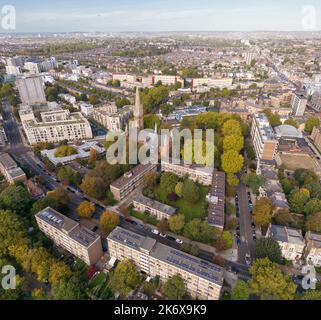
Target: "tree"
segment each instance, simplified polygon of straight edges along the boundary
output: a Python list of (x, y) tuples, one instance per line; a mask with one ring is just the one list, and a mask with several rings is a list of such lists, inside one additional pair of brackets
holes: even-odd
[(229, 220), (227, 226), (228, 230), (235, 230), (238, 224), (238, 222), (236, 218), (233, 218)]
[(248, 284), (245, 281), (239, 280), (234, 287), (231, 295), (231, 299), (239, 301), (240, 300), (248, 300), (250, 295), (250, 292)]
[(74, 147), (66, 145), (61, 145), (63, 146), (59, 146), (55, 151), (54, 156), (57, 158), (59, 158), (71, 156), (77, 154), (77, 150)]
[(69, 207), (70, 200), (66, 190), (60, 187), (56, 189), (47, 193), (47, 199), (49, 200), (50, 206), (60, 212), (67, 212)]
[(30, 207), (31, 200), (29, 195), (27, 191), (24, 187), (20, 186), (10, 185), (0, 193), (0, 204), (3, 209), (7, 209), (15, 212), (21, 215), (24, 215), (29, 211)]
[(295, 119), (291, 118), (287, 119), (284, 123), (285, 125), (289, 125), (295, 127), (295, 128), (299, 128), (299, 124)]
[(321, 232), (321, 212), (319, 212), (313, 215), (308, 216), (306, 223), (306, 229), (310, 231), (317, 232)]
[(321, 300), (321, 291), (319, 290), (307, 290), (309, 291), (305, 291), (303, 295), (299, 297), (299, 300)]
[(78, 206), (77, 211), (78, 215), (83, 218), (87, 218), (87, 219), (91, 218), (96, 209), (94, 204), (88, 201), (84, 201)]
[(160, 220), (157, 225), (157, 228), (160, 233), (165, 233), (168, 229), (168, 222), (167, 220), (163, 218), (163, 219)]
[(312, 133), (314, 127), (316, 127), (320, 126), (320, 121), (318, 117), (312, 116), (314, 117), (309, 117), (305, 124), (305, 131), (309, 133)]
[(164, 284), (162, 288), (162, 292), (167, 299), (170, 300), (183, 300), (186, 294), (186, 288), (183, 280), (180, 276), (176, 275), (174, 275), (174, 276), (168, 279)]
[(289, 200), (290, 205), (293, 212), (300, 214), (304, 212), (305, 206), (309, 201), (310, 199), (310, 194), (309, 190), (305, 189), (306, 188), (302, 188), (298, 190), (293, 190), (290, 195)]
[(154, 172), (149, 172), (144, 175), (144, 183), (145, 187), (150, 188), (156, 187), (155, 186), (157, 182), (157, 174)]
[(264, 182), (264, 177), (261, 175), (257, 175), (257, 174), (253, 172), (249, 172), (244, 176), (243, 176), (242, 180), (245, 185), (250, 188), (254, 194), (257, 194), (259, 190), (259, 188), (263, 186)]
[(185, 217), (183, 214), (179, 214), (177, 215), (171, 216), (169, 219), (169, 227), (172, 232), (178, 234), (180, 234), (183, 229), (185, 225)]
[(85, 193), (91, 197), (95, 198), (96, 199), (102, 199), (105, 197), (106, 193), (107, 190), (105, 181), (101, 178), (97, 177), (86, 176), (80, 186), (80, 189)]
[(133, 261), (127, 259), (118, 263), (116, 267), (114, 272), (111, 277), (110, 284), (114, 292), (118, 293), (122, 296), (126, 296), (128, 293), (136, 288), (140, 281), (140, 276), (135, 265)]
[(59, 281), (65, 281), (71, 278), (72, 274), (70, 269), (65, 263), (61, 262), (56, 262), (51, 266), (49, 276), (49, 283), (52, 285), (56, 284)]
[(318, 212), (321, 212), (321, 200), (315, 199), (313, 199), (306, 203), (306, 204), (304, 208), (304, 213), (307, 215), (312, 215)]
[(314, 182), (317, 182), (318, 184), (318, 178), (316, 174), (313, 171), (305, 169), (297, 169), (294, 173), (294, 179), (299, 183), (300, 187), (303, 187), (305, 185), (310, 184)]
[(244, 148), (244, 140), (243, 136), (229, 135), (225, 137), (223, 141), (223, 148), (224, 152), (232, 150), (239, 152)]
[(289, 226), (294, 220), (292, 215), (289, 211), (288, 209), (279, 209), (276, 213), (274, 217), (274, 219), (277, 225)]
[(178, 197), (182, 198), (183, 196), (183, 190), (184, 184), (181, 182), (177, 183), (177, 184), (175, 188), (175, 192)]
[(175, 188), (178, 182), (178, 177), (172, 173), (168, 172), (166, 172), (162, 174), (160, 182), (160, 186), (162, 190), (168, 194), (173, 193), (175, 192)]
[(199, 254), (199, 247), (195, 244), (191, 244), (183, 243), (181, 247), (181, 250), (187, 253), (197, 257)]
[(275, 263), (271, 262), (267, 257), (263, 259), (257, 259), (253, 264), (249, 270), (249, 272), (252, 278), (249, 282), (249, 287), (252, 293), (258, 296), (264, 300), (272, 299), (287, 300), (292, 300), (294, 299), (297, 286), (292, 282), (290, 274), (283, 274), (279, 266)]
[(239, 180), (237, 176), (231, 173), (230, 172), (227, 176), (227, 179), (228, 185), (236, 187), (237, 186), (238, 186), (240, 181)]
[(66, 281), (61, 280), (55, 283), (52, 287), (51, 295), (53, 300), (81, 300), (82, 298), (82, 294), (80, 286), (79, 281), (73, 277), (70, 280)]
[(80, 173), (78, 172), (74, 172), (70, 166), (64, 166), (59, 169), (57, 174), (58, 178), (62, 181), (66, 181), (69, 184), (73, 184), (71, 185), (78, 186), (81, 182), (82, 178)]
[(238, 152), (232, 150), (230, 151), (224, 152), (221, 159), (222, 163), (222, 167), (225, 172), (234, 174), (240, 172), (242, 168), (244, 163), (244, 159), (242, 155), (238, 154)]
[(94, 165), (98, 159), (99, 155), (97, 150), (93, 148), (90, 148), (90, 151), (88, 161), (89, 164)]
[(160, 119), (157, 115), (153, 114), (148, 115), (144, 116), (144, 127), (145, 129), (149, 129), (154, 130), (156, 124), (158, 128), (159, 128), (161, 124), (161, 120)]
[(270, 237), (268, 238), (263, 238), (259, 239), (256, 243), (255, 250), (255, 255), (257, 259), (263, 258), (267, 258), (271, 261), (280, 264), (282, 261), (282, 253), (279, 245), (277, 241)]
[(228, 231), (224, 231), (221, 236), (216, 242), (216, 248), (220, 251), (224, 251), (229, 249), (232, 248), (234, 240), (233, 234), (232, 233)]
[(27, 232), (27, 226), (23, 222), (21, 218), (15, 213), (11, 211), (5, 210), (0, 210), (0, 257), (8, 256), (8, 250), (9, 246), (17, 245), (21, 246), (29, 243)]
[(210, 226), (206, 221), (202, 221), (199, 219), (193, 219), (193, 220), (189, 222), (185, 225), (183, 233), (185, 237), (190, 239), (191, 240), (207, 243), (212, 242), (215, 236), (215, 228)]
[(225, 122), (222, 128), (222, 132), (225, 137), (231, 135), (233, 135), (237, 137), (241, 137), (242, 135), (242, 129), (239, 121), (235, 120), (229, 120)]
[(108, 233), (110, 233), (119, 223), (120, 222), (119, 217), (116, 213), (110, 211), (106, 211), (101, 215), (100, 220), (100, 224), (103, 229)]
[(256, 203), (253, 209), (253, 220), (256, 226), (265, 227), (269, 225), (271, 223), (272, 217), (272, 208), (273, 210), (272, 202), (270, 199), (266, 198), (260, 198)]
[(187, 179), (184, 181), (182, 193), (183, 193), (183, 198), (187, 201), (191, 203), (196, 203), (200, 198), (200, 190), (198, 186), (191, 180)]

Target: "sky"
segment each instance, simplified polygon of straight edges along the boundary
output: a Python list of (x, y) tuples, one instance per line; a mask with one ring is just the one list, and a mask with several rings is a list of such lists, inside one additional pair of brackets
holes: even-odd
[(157, 32), (162, 31), (290, 31), (300, 31), (321, 30), (321, 0), (315, 0), (210, 0), (68, 0), (5, 0), (0, 0), (0, 20), (1, 18), (1, 8), (6, 4), (14, 5), (16, 12), (16, 32), (69, 32), (76, 31), (93, 32), (97, 31), (104, 32), (145, 31)]

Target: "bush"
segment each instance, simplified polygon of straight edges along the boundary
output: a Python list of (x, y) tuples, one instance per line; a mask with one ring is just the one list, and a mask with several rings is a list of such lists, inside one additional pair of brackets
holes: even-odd
[(77, 154), (77, 150), (73, 147), (64, 145), (59, 147), (55, 150), (54, 156), (57, 158), (65, 157)]

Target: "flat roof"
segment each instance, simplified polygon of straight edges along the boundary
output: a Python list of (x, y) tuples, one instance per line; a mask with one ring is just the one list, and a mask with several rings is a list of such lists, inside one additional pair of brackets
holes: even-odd
[(301, 230), (291, 228), (284, 226), (275, 225), (271, 225), (270, 228), (270, 233), (272, 237), (276, 240), (281, 242), (285, 242), (295, 244), (304, 245), (304, 240), (302, 235)]
[(139, 251), (142, 249), (148, 251), (150, 256), (186, 271), (216, 284), (222, 286), (223, 280), (224, 269), (221, 267), (198, 258), (160, 243), (153, 239), (148, 237), (141, 236), (135, 233), (124, 229), (120, 227), (116, 227), (107, 238), (114, 241), (128, 246)]
[(260, 132), (261, 136), (264, 141), (271, 140), (275, 140), (275, 135), (273, 129), (270, 124), (268, 119), (265, 114), (261, 113), (254, 115), (254, 118), (257, 124), (257, 126)]
[(171, 160), (167, 161), (162, 160), (161, 163), (163, 165), (170, 165), (178, 167), (186, 168), (192, 170), (193, 170), (199, 173), (208, 175), (212, 175), (214, 171), (214, 167), (205, 166), (193, 164), (185, 164), (184, 161), (181, 161), (181, 162), (177, 164), (172, 162)]
[(82, 226), (78, 223), (71, 219), (65, 216), (53, 209), (48, 207), (36, 214), (36, 217), (44, 221), (52, 226), (57, 229), (69, 235), (73, 239), (83, 246), (88, 247), (97, 240), (100, 236), (87, 228)]
[(152, 208), (157, 210), (168, 215), (173, 215), (176, 213), (177, 209), (173, 207), (159, 202), (155, 200), (149, 198), (142, 195), (141, 195), (136, 199), (134, 199), (134, 202), (136, 202)]
[(155, 166), (156, 168), (156, 164), (149, 164), (143, 165), (145, 164), (139, 164), (130, 171), (126, 173), (121, 177), (113, 182), (112, 182), (110, 186), (115, 188), (120, 189), (127, 184), (143, 173), (153, 169)]
[(8, 169), (12, 169), (17, 167), (17, 165), (16, 163), (8, 153), (1, 153), (0, 156), (0, 162), (4, 168), (8, 170)]

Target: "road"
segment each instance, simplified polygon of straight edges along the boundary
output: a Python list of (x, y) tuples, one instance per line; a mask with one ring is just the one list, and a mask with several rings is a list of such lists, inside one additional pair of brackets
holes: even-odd
[(240, 215), (239, 219), (240, 225), (241, 243), (238, 249), (239, 259), (239, 263), (245, 265), (245, 258), (246, 254), (250, 254), (252, 259), (254, 255), (254, 244), (252, 228), (252, 223), (251, 214), (248, 205), (248, 200), (249, 200), (246, 187), (242, 182), (237, 188), (237, 192), (239, 200)]

